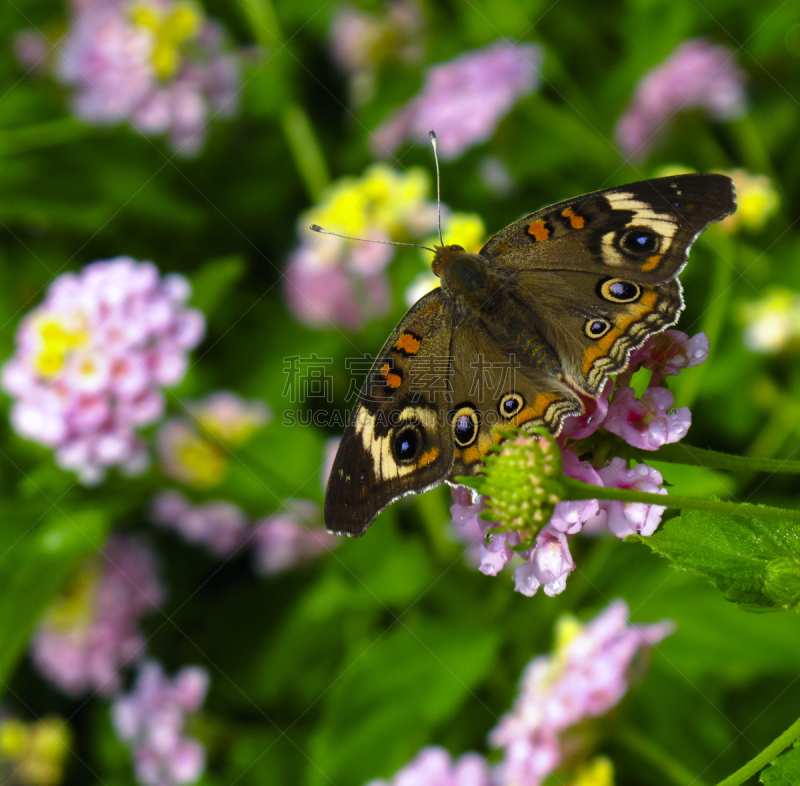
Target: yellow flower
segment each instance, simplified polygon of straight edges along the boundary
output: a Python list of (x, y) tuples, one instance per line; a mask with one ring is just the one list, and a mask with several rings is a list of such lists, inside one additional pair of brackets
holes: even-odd
[(742, 319), (745, 323), (744, 336), (745, 344), (753, 351), (768, 354), (775, 354), (785, 348), (790, 342), (795, 343), (800, 339), (800, 295), (785, 288), (771, 288), (763, 299), (743, 305), (741, 312)]
[(443, 238), (446, 244), (454, 243), (461, 246), (469, 253), (477, 253), (484, 245), (486, 238), (486, 229), (483, 221), (477, 214), (456, 212), (450, 215), (443, 223)]
[(192, 415), (204, 430), (226, 444), (236, 447), (241, 445), (270, 420), (271, 416), (270, 410), (263, 401), (257, 400), (247, 401), (228, 391), (216, 391), (202, 401), (188, 405)]
[(62, 779), (64, 762), (69, 749), (71, 735), (69, 728), (64, 721), (54, 717), (47, 717), (38, 722), (27, 724), (11, 717), (0, 722), (0, 760), (12, 762), (16, 770), (14, 781), (27, 786), (54, 786)]
[(160, 428), (158, 438), (158, 449), (163, 471), (167, 476), (196, 488), (208, 488), (218, 485), (224, 478), (228, 470), (229, 462), (220, 450), (202, 437), (194, 428), (179, 420), (173, 419), (166, 421)]
[(776, 211), (779, 205), (779, 197), (770, 179), (764, 175), (753, 175), (742, 169), (724, 172), (734, 180), (737, 197), (737, 211), (719, 223), (722, 228), (729, 232), (733, 232), (742, 227), (754, 231), (759, 230)]
[(26, 724), (19, 720), (14, 718), (9, 718), (0, 722), (0, 758), (8, 760), (13, 759), (20, 755), (24, 749), (28, 739), (28, 730)]
[(64, 315), (45, 314), (35, 319), (33, 331), (37, 345), (37, 349), (34, 359), (34, 367), (42, 376), (51, 377), (57, 374), (62, 368), (71, 351), (88, 343), (89, 333), (84, 320)]
[(345, 177), (332, 184), (324, 191), (321, 203), (305, 213), (301, 223), (301, 230), (306, 229), (308, 224), (315, 223), (331, 231), (360, 237), (375, 229), (394, 240), (416, 231), (421, 215), (426, 219), (425, 230), (431, 223), (431, 203), (426, 203), (429, 186), (428, 174), (422, 168), (412, 168), (403, 173), (396, 172), (384, 164), (376, 164), (367, 169), (362, 177)]
[(571, 786), (614, 786), (614, 772), (612, 762), (607, 758), (602, 756), (598, 756), (579, 769)]
[(130, 14), (132, 22), (151, 31), (154, 37), (153, 51), (151, 57), (153, 65), (159, 78), (166, 80), (173, 76), (181, 66), (181, 47), (188, 41), (196, 37), (201, 29), (203, 18), (202, 10), (194, 3), (186, 0), (177, 3), (168, 11), (145, 2), (137, 3)]
[(78, 568), (70, 581), (46, 613), (46, 624), (54, 629), (67, 630), (78, 629), (90, 624), (93, 618), (95, 606), (96, 589), (102, 570), (99, 560), (93, 557), (84, 561)]
[[(484, 245), (486, 238), (486, 231), (484, 223), (479, 215), (472, 213), (455, 212), (446, 216), (442, 223), (442, 237), (446, 245), (461, 245), (467, 253), (477, 253)], [(427, 238), (422, 244), (432, 247), (440, 244), (438, 233)], [(426, 266), (430, 266), (431, 259), (429, 251), (422, 251)]]

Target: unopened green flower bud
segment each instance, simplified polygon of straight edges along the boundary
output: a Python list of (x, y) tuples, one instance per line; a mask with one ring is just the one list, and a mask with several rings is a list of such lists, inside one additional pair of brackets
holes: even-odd
[(494, 447), (485, 460), (484, 473), (474, 479), (473, 487), (486, 497), (487, 508), (480, 516), (497, 524), (497, 531), (515, 531), (523, 533), (525, 540), (532, 540), (552, 516), (554, 508), (564, 496), (560, 448), (552, 435), (544, 429), (527, 431), (517, 428), (496, 430), (506, 440)]
[(766, 568), (766, 576), (764, 584), (765, 594), (779, 606), (784, 609), (796, 608), (800, 602), (800, 562), (792, 557), (781, 557), (768, 561)]

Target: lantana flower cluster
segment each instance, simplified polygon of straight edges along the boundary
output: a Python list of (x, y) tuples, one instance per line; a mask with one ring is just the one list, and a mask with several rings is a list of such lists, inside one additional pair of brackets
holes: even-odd
[(331, 45), (333, 58), (337, 64), (350, 78), (350, 94), (355, 105), (362, 105), (374, 96), (377, 70), (385, 63), (393, 61), (408, 65), (416, 64), (423, 57), (425, 36), (424, 19), (421, 10), (414, 0), (393, 0), (380, 12), (371, 13), (349, 5), (340, 6), (335, 13), (331, 29)]
[(229, 470), (229, 450), (240, 447), (271, 420), (271, 411), (266, 402), (257, 399), (247, 400), (230, 391), (215, 391), (201, 400), (182, 403), (185, 415), (165, 419), (159, 427), (156, 442), (161, 469), (169, 479), (200, 489), (211, 488), (221, 483)]
[(76, 472), (87, 485), (102, 480), (108, 468), (116, 466), (129, 474), (139, 474), (148, 464), (148, 454), (136, 430), (161, 418), (166, 404), (162, 388), (181, 381), (188, 366), (187, 352), (197, 346), (204, 334), (205, 324), (203, 314), (186, 306), (191, 291), (187, 279), (175, 273), (161, 277), (154, 264), (121, 257), (92, 263), (78, 273), (63, 273), (49, 286), (44, 301), (21, 321), (16, 334), (16, 351), (2, 369), (2, 387), (15, 398), (10, 415), (13, 428), (21, 435), (53, 449), (58, 466)]
[[(596, 455), (598, 446), (605, 441), (613, 451), (615, 436), (634, 448), (653, 452), (663, 445), (677, 442), (685, 436), (691, 424), (689, 407), (674, 408), (674, 396), (663, 384), (666, 377), (677, 375), (682, 369), (702, 363), (709, 354), (708, 338), (702, 332), (691, 338), (678, 330), (668, 330), (651, 338), (631, 356), (628, 369), (617, 377), (616, 384), (609, 380), (598, 399), (584, 398), (585, 414), (567, 419), (558, 438), (563, 475), (597, 486), (666, 495), (661, 473), (643, 462), (630, 467), (627, 459), (617, 456), (596, 466), (579, 456)], [(508, 522), (489, 522), (481, 515), (486, 507), (485, 500), (466, 487), (455, 487), (452, 492), (454, 503), (451, 509), (454, 523), (461, 537), (474, 545), (481, 572), (496, 576), (515, 554), (525, 560), (515, 568), (515, 590), (532, 597), (541, 586), (546, 594), (553, 596), (563, 591), (575, 564), (569, 549), (569, 539), (581, 531), (596, 533), (607, 531), (620, 538), (633, 534), (648, 536), (657, 528), (667, 507), (643, 503), (595, 499), (557, 502), (548, 523), (539, 529), (532, 544), (527, 543), (524, 531), (508, 527)], [(630, 384), (635, 370), (645, 368), (651, 373), (648, 388), (638, 398)]]
[(72, 730), (65, 720), (52, 715), (33, 722), (25, 722), (14, 716), (0, 717), (0, 772), (6, 783), (18, 784), (22, 786), (57, 786), (62, 780), (65, 761), (69, 753), (72, 740)]
[(643, 75), (637, 84), (632, 101), (618, 121), (615, 131), (617, 141), (625, 155), (634, 158), (643, 158), (660, 138), (676, 113), (699, 108), (717, 120), (734, 120), (746, 111), (745, 77), (743, 71), (735, 64), (733, 51), (724, 45), (715, 45), (703, 37), (684, 41), (678, 45), (666, 59)]
[[(672, 632), (672, 625), (667, 622), (645, 625), (631, 625), (628, 621), (628, 607), (624, 601), (616, 600), (585, 626), (570, 616), (558, 622), (554, 653), (534, 658), (525, 669), (520, 684), (520, 691), (512, 709), (489, 735), (490, 746), (501, 751), (500, 762), (492, 766), (482, 754), (471, 752), (454, 759), (444, 748), (428, 746), (389, 780), (372, 780), (366, 786), (539, 786), (558, 769), (565, 766), (565, 751), (584, 754), (582, 741), (571, 732), (578, 724), (603, 715), (617, 705), (628, 690), (634, 661)], [(574, 777), (560, 777), (557, 782), (613, 786), (613, 768), (605, 757), (595, 757), (575, 772)]]
[(722, 220), (719, 225), (724, 231), (733, 232), (742, 229), (753, 231), (759, 231), (780, 207), (780, 198), (771, 179), (767, 175), (753, 174), (743, 169), (736, 169), (722, 172), (731, 177), (734, 182), (737, 204), (736, 211)]
[(114, 534), (101, 552), (85, 561), (64, 591), (47, 613), (33, 635), (31, 649), (33, 662), (44, 676), (70, 696), (77, 696), (90, 691), (96, 691), (103, 695), (110, 695), (121, 686), (121, 672), (124, 667), (141, 659), (146, 653), (145, 641), (138, 624), (140, 617), (158, 608), (164, 599), (165, 591), (158, 574), (155, 556), (147, 543), (132, 536)]
[[(66, 32), (61, 39), (51, 44), (54, 53), (50, 67), (55, 77), (73, 90), (72, 100), (74, 115), (93, 125), (109, 125), (125, 121), (144, 135), (166, 134), (174, 150), (184, 155), (197, 154), (204, 141), (208, 123), (214, 116), (230, 116), (237, 111), (241, 80), (239, 58), (230, 48), (225, 32), (219, 24), (205, 17), (202, 6), (192, 0), (73, 0)], [(34, 47), (28, 32), (18, 51), (25, 59), (24, 64), (41, 70), (40, 58), (45, 47)]]
[(376, 129), (372, 144), (375, 155), (384, 156), (394, 152), (405, 139), (427, 142), (429, 129), (435, 129), (439, 140), (439, 152), (444, 160), (457, 158), (469, 148), (488, 140), (501, 119), (505, 117), (518, 100), (536, 90), (539, 84), (543, 50), (536, 44), (517, 44), (501, 40), (481, 49), (466, 52), (451, 60), (432, 67), (427, 71), (421, 92)]
[(776, 354), (789, 347), (795, 348), (800, 345), (800, 294), (783, 287), (771, 287), (759, 299), (745, 303), (741, 308), (741, 318), (745, 325), (743, 337), (745, 345), (752, 351), (765, 354)]
[(341, 539), (327, 532), (321, 523), (322, 516), (319, 506), (309, 500), (293, 499), (285, 501), (283, 509), (272, 515), (251, 523), (245, 511), (233, 502), (216, 500), (194, 505), (185, 496), (176, 490), (168, 490), (158, 494), (153, 500), (151, 515), (156, 524), (179, 533), (188, 543), (205, 546), (214, 556), (225, 557), (245, 547), (252, 547), (255, 570), (261, 576), (273, 575), (339, 546)]
[(285, 274), (284, 287), (286, 299), (296, 317), (311, 327), (327, 329), (335, 327), (356, 330), (387, 312), (391, 303), (386, 268), (395, 253), (395, 247), (378, 243), (357, 243), (337, 237), (309, 232), (309, 225), (316, 224), (329, 231), (360, 238), (387, 241), (419, 238), (435, 228), (437, 223), (437, 204), (429, 200), (429, 174), (421, 168), (411, 168), (400, 174), (381, 163), (369, 168), (361, 178), (346, 177), (329, 186), (324, 193), (321, 203), (303, 214), (298, 225), (301, 242), (290, 256)]
[(111, 710), (114, 727), (120, 738), (130, 746), (137, 779), (144, 786), (175, 786), (197, 782), (205, 767), (205, 751), (200, 742), (184, 733), (187, 716), (200, 710), (208, 688), (209, 678), (207, 671), (199, 667), (183, 667), (171, 681), (156, 661), (145, 661), (142, 665), (132, 691), (114, 698)]
[(599, 717), (617, 705), (628, 689), (631, 663), (642, 648), (651, 648), (672, 632), (673, 626), (666, 622), (649, 625), (629, 625), (628, 608), (624, 601), (616, 600), (585, 627), (570, 617), (561, 619), (556, 632), (556, 644), (554, 654), (536, 658), (528, 664), (522, 676), (520, 693), (511, 711), (504, 716), (489, 737), (490, 745), (503, 750), (503, 758), (496, 774), (496, 782), (503, 786), (536, 786), (562, 764), (564, 748), (571, 728), (586, 719)]

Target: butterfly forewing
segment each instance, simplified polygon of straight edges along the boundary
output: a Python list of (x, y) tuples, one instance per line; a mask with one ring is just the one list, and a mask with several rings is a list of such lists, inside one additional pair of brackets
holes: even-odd
[(591, 272), (611, 267), (619, 276), (636, 276), (636, 280), (643, 283), (662, 282), (677, 275), (685, 264), (692, 242), (711, 222), (720, 220), (735, 210), (735, 195), (731, 179), (725, 175), (710, 174), (706, 175), (682, 175), (651, 180), (596, 192), (559, 203), (519, 219), (493, 236), (480, 252), (491, 264), (510, 270), (522, 269), (575, 270)]
[(450, 346), (453, 313), (450, 305), (437, 289), (421, 299), (406, 315), (387, 341), (372, 368), (353, 411), (333, 464), (325, 498), (325, 522), (328, 529), (336, 533), (359, 536), (386, 505), (404, 494), (420, 492), (441, 482), (447, 475), (453, 462), (453, 444), (448, 432), (442, 427), (448, 416), (451, 367)]

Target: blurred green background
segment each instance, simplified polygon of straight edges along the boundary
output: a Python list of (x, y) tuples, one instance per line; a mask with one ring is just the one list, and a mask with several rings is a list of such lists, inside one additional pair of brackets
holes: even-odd
[[(713, 340), (709, 362), (682, 375), (676, 390), (694, 413), (689, 445), (782, 458), (795, 455), (800, 431), (798, 355), (791, 341), (772, 354), (755, 353), (743, 343), (743, 308), (777, 287), (800, 292), (800, 7), (793, 3), (628, 1), (624, 2), (422, 1), (424, 57), (416, 64), (385, 63), (376, 69), (376, 94), (361, 107), (351, 105), (346, 75), (332, 63), (329, 35), (336, 2), (274, 0), (279, 29), (261, 0), (205, 0), (204, 7), (248, 48), (240, 116), (213, 125), (204, 151), (191, 161), (125, 127), (92, 129), (69, 118), (64, 90), (50, 79), (25, 76), (12, 51), (16, 32), (63, 21), (64, 6), (55, 0), (10, 0), (0, 6), (0, 277), (0, 340), (3, 358), (11, 356), (16, 325), (60, 272), (124, 254), (188, 275), (209, 327), (185, 381), (170, 393), (170, 406), (222, 387), (269, 402), (275, 418), (239, 455), (214, 496), (233, 499), (255, 517), (273, 513), (287, 497), (321, 500), (324, 444), (341, 430), (282, 425), (283, 411), (299, 407), (284, 397), (284, 357), (331, 357), (337, 407), (342, 408), (351, 378), (344, 361), (355, 351), (374, 354), (406, 309), (402, 292), (424, 268), (417, 250), (399, 250), (391, 265), (392, 313), (354, 334), (307, 329), (293, 316), (282, 299), (281, 272), (298, 239), (298, 216), (318, 201), (322, 171), (300, 172), (316, 155), (297, 123), (297, 111), (310, 122), (331, 181), (360, 173), (373, 161), (369, 135), (384, 118), (421, 89), (424, 67), (503, 38), (540, 43), (545, 53), (540, 90), (520, 100), (487, 142), (442, 165), (443, 201), (454, 210), (478, 213), (491, 233), (542, 205), (603, 187), (656, 176), (665, 165), (700, 171), (745, 170), (769, 176), (779, 197), (779, 210), (758, 230), (726, 234), (714, 229), (698, 241), (683, 277), (687, 307), (677, 327), (691, 334), (705, 328)], [(113, 734), (106, 700), (70, 700), (39, 678), (26, 656), (28, 634), (78, 564), (112, 528), (146, 529), (158, 546), (170, 599), (145, 621), (150, 651), (171, 673), (186, 663), (202, 664), (211, 673), (211, 691), (193, 734), (206, 745), (209, 763), (201, 784), (358, 784), (393, 773), (426, 744), (441, 744), (454, 753), (485, 749), (485, 736), (513, 701), (522, 668), (533, 656), (549, 650), (555, 618), (568, 611), (586, 619), (616, 596), (628, 600), (634, 621), (674, 620), (678, 630), (654, 651), (649, 671), (596, 734), (596, 742), (613, 760), (619, 784), (681, 783), (673, 764), (711, 784), (731, 773), (795, 720), (800, 700), (800, 622), (794, 613), (757, 615), (741, 612), (700, 578), (675, 572), (641, 546), (605, 539), (575, 538), (570, 545), (578, 567), (560, 597), (516, 595), (509, 577), (486, 578), (467, 563), (449, 525), (449, 490), (441, 488), (391, 506), (362, 539), (344, 542), (334, 553), (270, 579), (256, 578), (244, 557), (220, 561), (149, 525), (145, 501), (165, 482), (156, 469), (136, 481), (114, 475), (97, 489), (85, 489), (53, 464), (50, 452), (14, 435), (5, 418), (0, 423), (0, 675), (4, 707), (28, 721), (53, 713), (67, 719), (75, 735), (63, 782), (135, 783), (127, 752)], [(699, 35), (729, 47), (747, 78), (748, 111), (740, 120), (716, 123), (700, 112), (683, 113), (643, 161), (627, 164), (614, 144), (613, 129), (644, 72), (666, 58), (679, 42)], [(665, 474), (675, 493), (797, 506), (797, 481), (791, 476), (767, 478), (671, 467)], [(501, 196), (479, 176), (487, 155), (502, 161), (513, 181)], [(416, 164), (433, 171), (429, 148), (404, 144), (391, 162), (400, 172)], [(383, 4), (363, 2), (357, 7), (378, 12)]]

